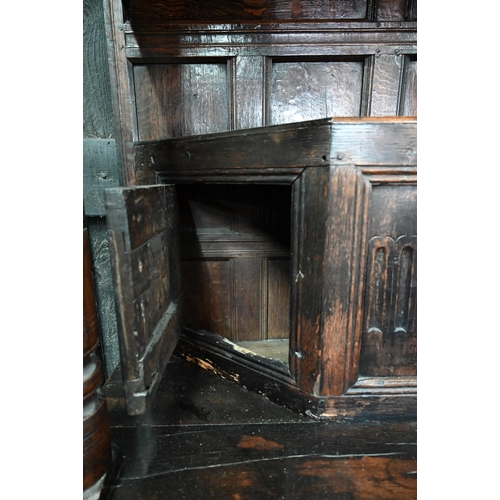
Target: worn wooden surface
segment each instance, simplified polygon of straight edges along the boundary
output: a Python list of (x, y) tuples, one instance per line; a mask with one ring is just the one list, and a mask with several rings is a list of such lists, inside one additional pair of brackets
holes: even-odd
[(135, 170), (132, 146), (138, 140), (185, 136), (337, 116), (390, 116), (415, 114), (416, 92), (416, 29), (414, 2), (398, 0), (355, 2), (280, 2), (268, 1), (234, 2), (149, 2), (135, 0), (123, 8), (121, 0), (107, 0), (105, 9), (115, 116), (118, 157), (124, 176), (124, 183), (130, 185), (151, 183), (152, 179)]
[[(227, 142), (238, 143), (238, 149), (223, 156), (234, 174), (218, 178), (216, 185), (178, 185), (181, 214), (184, 290), (186, 297), (183, 355), (202, 366), (214, 367), (221, 374), (229, 374), (275, 401), (318, 417), (325, 415), (382, 414), (385, 410), (396, 415), (415, 412), (415, 384), (394, 388), (394, 377), (416, 377), (416, 119), (407, 117), (377, 118), (335, 118), (183, 138), (141, 142), (136, 147), (145, 147), (157, 173), (167, 176), (191, 153), (182, 174), (194, 184), (211, 181), (210, 176), (200, 177), (199, 169), (216, 161)], [(279, 171), (274, 162), (281, 137), (314, 137), (314, 143), (299, 140), (287, 142), (287, 155), (295, 160), (299, 173), (291, 186), (232, 185), (233, 176), (248, 176), (240, 171), (241, 151), (247, 152), (246, 159), (259, 183), (269, 183), (266, 174)], [(234, 342), (269, 339), (270, 332), (290, 340), (289, 369), (275, 371), (255, 356), (243, 361), (232, 344), (217, 340), (217, 333)], [(150, 231), (154, 231), (154, 198), (140, 210), (134, 208), (135, 218), (151, 222), (135, 224), (136, 230), (127, 235), (142, 245)], [(348, 392), (362, 377), (386, 377), (381, 389), (366, 383), (361, 391)], [(316, 165), (310, 161), (319, 150), (325, 152)], [(170, 162), (157, 161), (163, 154)], [(131, 301), (124, 295), (123, 307)], [(274, 266), (280, 257), (281, 267)]]
[[(416, 155), (411, 133), (380, 135), (379, 124), (366, 122), (365, 136), (371, 138), (373, 148), (362, 148), (345, 123), (340, 123), (334, 139), (326, 144), (321, 140), (335, 128), (323, 122), (330, 113), (345, 117), (386, 117), (416, 113), (416, 2), (397, 0), (358, 2), (294, 2), (289, 4), (270, 1), (234, 2), (191, 4), (132, 1), (123, 6), (120, 0), (106, 2), (107, 28), (119, 159), (125, 185), (129, 186), (160, 182), (190, 183), (194, 182), (283, 184), (292, 187), (291, 262), (289, 278), (291, 309), (288, 326), (282, 315), (274, 325), (268, 314), (283, 307), (281, 298), (273, 302), (266, 290), (281, 292), (286, 286), (285, 281), (269, 286), (269, 281), (283, 275), (283, 263), (247, 258), (254, 249), (255, 238), (229, 248), (220, 240), (184, 241), (189, 256), (183, 263), (189, 309), (201, 302), (203, 311), (193, 321), (225, 334), (237, 330), (236, 338), (248, 340), (253, 331), (290, 329), (290, 375), (302, 392), (312, 395), (333, 414), (338, 409), (336, 401), (320, 402), (320, 398), (336, 398), (358, 381), (365, 312), (359, 306), (363, 298), (365, 239), (370, 209), (370, 188), (381, 185), (415, 185)], [(373, 351), (363, 351), (363, 365), (370, 364), (369, 377), (394, 377), (382, 366), (395, 352), (385, 348), (374, 358)], [(215, 229), (206, 222), (221, 215), (214, 207), (222, 198), (212, 192), (212, 202), (204, 201), (202, 213), (194, 214), (197, 229)], [(317, 177), (328, 180), (329, 194), (350, 192), (346, 204), (331, 196), (338, 215), (317, 197), (325, 188)], [(287, 123), (317, 118), (321, 126), (296, 133)], [(253, 128), (239, 136), (230, 130), (281, 123), (282, 132), (275, 134)], [(337, 175), (338, 189), (333, 186), (336, 174), (351, 168), (359, 181), (348, 184)], [(192, 216), (198, 194), (195, 189), (185, 197)], [(262, 211), (267, 198), (254, 195), (256, 212)], [(345, 241), (341, 246), (325, 225), (325, 220)], [(242, 204), (233, 207), (237, 220), (249, 208)], [(407, 289), (406, 280), (390, 281), (389, 287)], [(244, 310), (244, 304), (260, 302), (260, 311)], [(408, 140), (400, 150), (393, 139), (404, 136)], [(234, 260), (225, 252), (242, 252), (242, 257)], [(256, 282), (250, 287), (240, 285), (252, 277)], [(318, 240), (304, 239), (304, 233), (316, 235)], [(299, 145), (305, 146), (305, 155), (296, 154)], [(218, 131), (219, 137), (198, 136)], [(257, 145), (248, 142), (259, 133)], [(401, 271), (408, 274), (409, 265), (404, 263)], [(339, 259), (324, 258), (329, 251)], [(304, 216), (302, 203), (308, 206)], [(199, 292), (209, 288), (209, 295)], [(351, 413), (353, 397), (348, 404)]]
[(153, 186), (133, 189), (112, 188), (106, 191), (106, 204), (115, 294), (117, 306), (122, 366), (130, 413), (142, 413), (153, 396), (169, 357), (175, 347), (182, 324), (182, 301), (177, 203), (174, 188), (170, 186)]
[(319, 0), (313, 2), (306, 0), (285, 1), (271, 0), (247, 0), (243, 1), (229, 0), (222, 2), (215, 0), (198, 0), (187, 3), (180, 0), (171, 1), (166, 4), (156, 2), (152, 4), (145, 0), (129, 0), (126, 12), (126, 20), (137, 29), (167, 27), (169, 23), (226, 22), (240, 23), (245, 22), (301, 21), (350, 20), (395, 21), (416, 20), (416, 0), (362, 0), (354, 2), (350, 0), (341, 0), (331, 1)]
[(116, 145), (114, 137), (114, 128), (112, 98), (105, 31), (103, 0), (84, 0), (83, 5), (83, 141), (83, 190), (84, 212), (88, 219), (88, 228), (92, 253), (97, 313), (100, 327), (99, 332), (101, 349), (106, 377), (110, 375), (116, 367), (119, 360), (118, 337), (113, 288), (111, 283), (111, 269), (105, 229), (103, 191), (105, 187), (118, 186), (121, 176), (116, 159)]
[(110, 500), (169, 498), (176, 499), (264, 499), (273, 498), (294, 499), (415, 499), (417, 490), (416, 422), (412, 420), (339, 420), (326, 423), (308, 419), (272, 403), (232, 382), (174, 356), (169, 363), (153, 404), (144, 415), (132, 416), (127, 415), (119, 372), (114, 374), (105, 387), (110, 413), (112, 440), (122, 449), (124, 457), (120, 477), (111, 490)]
[[(155, 178), (154, 172), (164, 182), (196, 183), (201, 181), (219, 183), (245, 183), (292, 184), (306, 168), (333, 165), (355, 165), (363, 168), (366, 173), (381, 174), (414, 174), (417, 162), (416, 127), (416, 117), (343, 117), (338, 117), (287, 124), (183, 138), (160, 139), (151, 141), (139, 141), (133, 146), (137, 171), (147, 178)], [(395, 167), (390, 171), (386, 167)]]

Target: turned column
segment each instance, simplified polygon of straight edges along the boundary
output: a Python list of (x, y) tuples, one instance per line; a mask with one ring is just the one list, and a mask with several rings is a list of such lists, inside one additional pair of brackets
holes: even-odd
[(110, 470), (112, 465), (112, 455), (109, 424), (106, 401), (101, 392), (104, 377), (102, 363), (95, 352), (98, 344), (98, 332), (96, 311), (93, 286), (89, 239), (86, 226), (84, 227), (83, 238), (83, 490), (85, 499), (98, 499), (104, 487), (106, 475)]

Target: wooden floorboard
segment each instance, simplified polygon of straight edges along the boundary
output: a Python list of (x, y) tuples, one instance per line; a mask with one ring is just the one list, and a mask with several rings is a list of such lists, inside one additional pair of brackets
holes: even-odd
[(124, 456), (118, 480), (111, 490), (110, 500), (206, 499), (349, 499), (416, 499), (416, 421), (315, 421), (272, 403), (229, 380), (225, 379), (176, 357), (169, 364), (151, 409), (143, 415), (131, 417), (126, 415), (119, 371), (114, 373), (105, 388), (109, 407), (112, 440)]

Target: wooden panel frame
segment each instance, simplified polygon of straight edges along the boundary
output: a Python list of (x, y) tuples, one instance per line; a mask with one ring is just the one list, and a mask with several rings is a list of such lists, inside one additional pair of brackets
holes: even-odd
[[(155, 158), (160, 161), (162, 144), (134, 144), (138, 139), (134, 96), (133, 65), (169, 62), (208, 62), (215, 59), (227, 61), (231, 85), (231, 126), (235, 128), (259, 127), (265, 124), (269, 72), (266, 68), (272, 59), (339, 58), (365, 58), (366, 76), (363, 82), (363, 116), (397, 116), (401, 105), (406, 58), (416, 54), (416, 2), (407, 1), (405, 20), (378, 20), (379, 1), (370, 1), (366, 20), (291, 21), (262, 24), (258, 21), (228, 24), (159, 22), (149, 26), (132, 25), (124, 16), (122, 0), (105, 0), (105, 14), (115, 123), (118, 165), (121, 185), (130, 186), (169, 182), (252, 182), (290, 185), (293, 192), (294, 227), (299, 228), (309, 219), (302, 194), (322, 179), (329, 193), (346, 190), (357, 199), (337, 208), (346, 210), (355, 230), (343, 233), (351, 247), (362, 241), (371, 185), (378, 183), (416, 183), (416, 158), (412, 141), (416, 135), (416, 122), (395, 162), (391, 164), (387, 156), (372, 164), (348, 136), (343, 137), (329, 120), (320, 120), (308, 129), (294, 131), (292, 127), (274, 130), (275, 135), (267, 139), (274, 167), (264, 169), (266, 159), (258, 154), (254, 157), (242, 156), (238, 164), (224, 165), (222, 153), (215, 162), (204, 161), (188, 173), (206, 152), (192, 147), (194, 143), (186, 138), (170, 144), (178, 167), (168, 171), (149, 164), (148, 148), (156, 149)], [(248, 387), (264, 393), (272, 399), (313, 415), (407, 414), (415, 408), (415, 379), (392, 379), (384, 378), (356, 379), (356, 358), (359, 354), (359, 332), (351, 330), (349, 325), (361, 323), (355, 315), (340, 317), (325, 314), (324, 318), (345, 344), (336, 339), (326, 345), (310, 340), (312, 346), (321, 347), (315, 354), (310, 356), (303, 350), (300, 337), (296, 334), (292, 337), (290, 370), (249, 355), (223, 339), (200, 332), (182, 336), (181, 349), (199, 363), (235, 378)], [(292, 277), (299, 275), (298, 281), (292, 280), (292, 301), (298, 309), (303, 269), (298, 261), (292, 267)], [(359, 298), (363, 269), (350, 262), (349, 274), (358, 284), (351, 288), (350, 297)], [(200, 144), (202, 148), (218, 147), (221, 153), (227, 144), (238, 146), (239, 137), (221, 133), (219, 142)], [(327, 269), (333, 274), (336, 270), (334, 263), (325, 260), (321, 266), (312, 270), (319, 281)], [(290, 324), (293, 332), (314, 330), (313, 323), (298, 325), (293, 313)], [(318, 255), (316, 250), (302, 247), (295, 240), (293, 254)], [(325, 287), (319, 286), (316, 308), (321, 301), (332, 298)], [(331, 366), (331, 359), (343, 359), (346, 368), (341, 373)], [(334, 224), (331, 211), (323, 204), (324, 215)], [(240, 89), (244, 89), (250, 99), (240, 99)], [(320, 224), (315, 230), (321, 235), (326, 231)], [(249, 130), (256, 141), (264, 138)], [(287, 151), (296, 147), (294, 159)], [(325, 236), (323, 245), (333, 245)], [(341, 352), (347, 341), (349, 348)], [(170, 162), (167, 154), (162, 160)]]
[[(253, 355), (224, 338), (206, 332), (184, 329), (179, 349), (191, 361), (238, 381), (276, 401), (313, 416), (330, 417), (398, 415), (413, 414), (416, 408), (416, 377), (359, 377), (358, 369), (361, 344), (367, 244), (367, 226), (372, 185), (377, 184), (416, 185), (416, 119), (405, 117), (389, 118), (336, 118), (251, 129), (244, 133), (235, 131), (195, 137), (141, 142), (134, 146), (136, 165), (154, 174), (159, 183), (227, 183), (250, 182), (262, 184), (286, 184), (292, 188), (292, 233), (290, 355), (289, 366)], [(244, 150), (244, 156), (233, 153)]]
[(398, 111), (405, 56), (416, 54), (417, 23), (413, 21), (376, 21), (377, 1), (371, 2), (366, 21), (342, 20), (276, 22), (265, 24), (254, 22), (228, 24), (159, 22), (152, 26), (133, 26), (124, 18), (122, 0), (105, 0), (105, 12), (111, 82), (115, 119), (117, 159), (121, 176), (120, 185), (132, 186), (149, 184), (152, 179), (136, 178), (133, 155), (133, 143), (138, 140), (133, 69), (134, 64), (227, 61), (230, 84), (230, 97), (231, 127), (235, 129), (266, 126), (266, 111), (270, 60), (287, 58), (301, 60), (313, 58), (324, 60), (343, 58), (365, 59), (366, 77), (363, 82), (362, 116), (396, 116)]

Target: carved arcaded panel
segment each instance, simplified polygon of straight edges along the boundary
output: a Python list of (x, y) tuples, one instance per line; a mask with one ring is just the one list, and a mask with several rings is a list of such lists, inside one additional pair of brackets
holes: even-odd
[(365, 304), (365, 317), (361, 350), (360, 373), (365, 376), (416, 375), (416, 304), (417, 270), (417, 237), (413, 235), (402, 235), (396, 239), (386, 236), (376, 236), (369, 241), (368, 250)]

